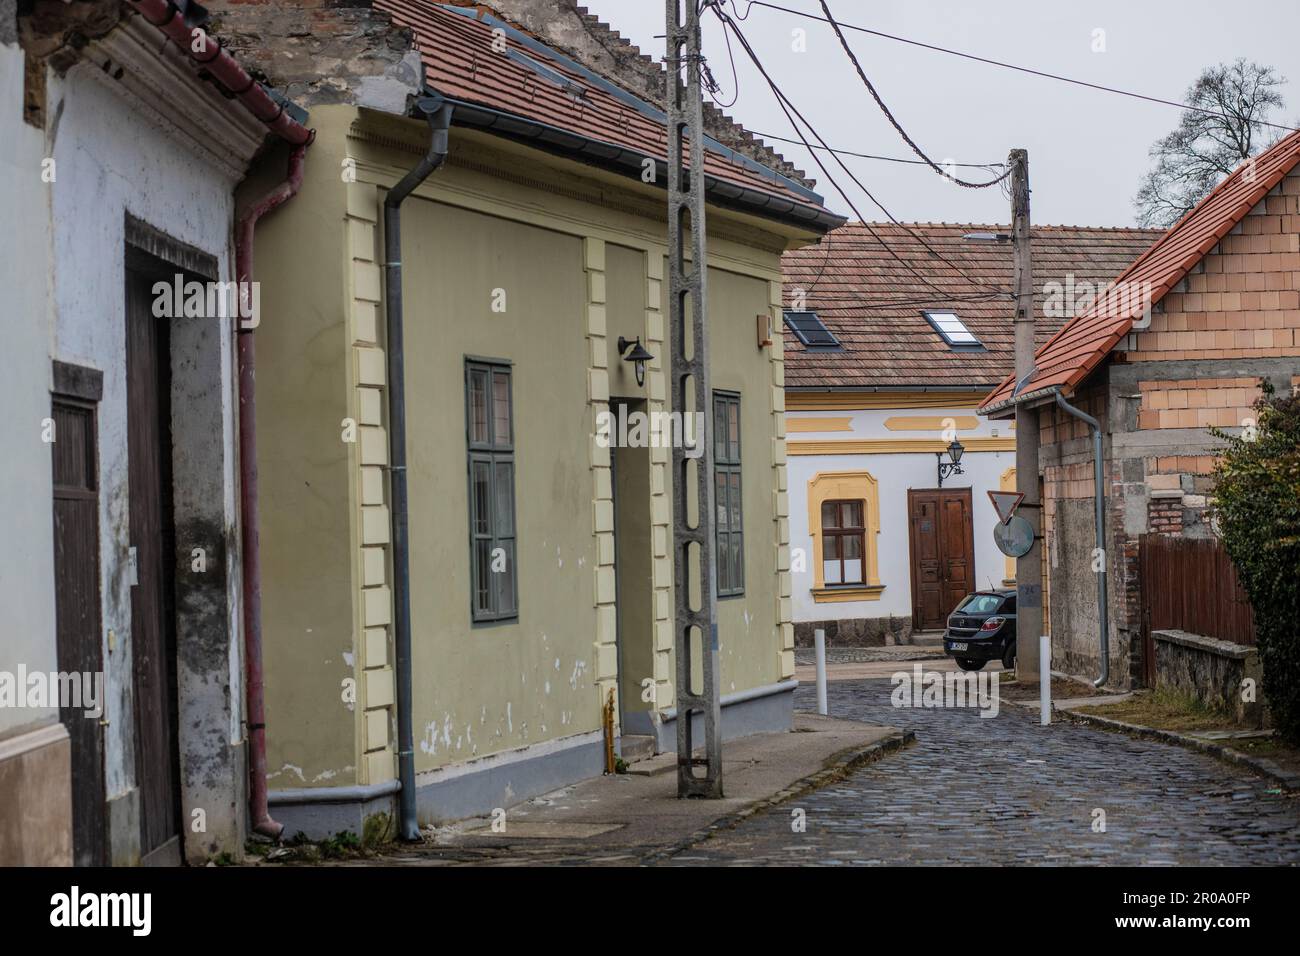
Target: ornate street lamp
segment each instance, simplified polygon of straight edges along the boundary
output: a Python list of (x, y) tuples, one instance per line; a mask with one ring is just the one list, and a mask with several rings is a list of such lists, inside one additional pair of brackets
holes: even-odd
[(942, 487), (944, 478), (954, 475), (964, 474), (960, 462), (965, 449), (955, 437), (946, 450), (951, 462), (943, 462), (944, 453), (940, 452), (936, 453), (938, 472), (938, 487)]

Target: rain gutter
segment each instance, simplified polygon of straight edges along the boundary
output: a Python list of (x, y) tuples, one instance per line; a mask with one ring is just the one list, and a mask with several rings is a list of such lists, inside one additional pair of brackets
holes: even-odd
[(384, 204), (385, 293), (391, 534), (393, 549), (394, 648), (397, 689), (397, 708), (400, 838), (407, 841), (419, 841), (413, 737), (413, 711), (406, 435), (401, 226), (399, 209), (403, 201), (446, 160), (453, 107), (450, 101), (436, 96), (425, 96), (416, 105), (430, 125), (429, 151), (387, 194)]

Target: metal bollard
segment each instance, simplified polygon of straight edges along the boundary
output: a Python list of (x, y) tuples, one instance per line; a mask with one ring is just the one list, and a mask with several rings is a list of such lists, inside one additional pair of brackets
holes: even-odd
[(816, 686), (818, 706), (818, 713), (822, 715), (828, 715), (825, 640), (824, 629), (815, 629), (816, 678)]
[(1040, 635), (1039, 647), (1040, 669), (1040, 725), (1048, 725), (1051, 721), (1051, 669), (1050, 665), (1051, 647), (1050, 635)]

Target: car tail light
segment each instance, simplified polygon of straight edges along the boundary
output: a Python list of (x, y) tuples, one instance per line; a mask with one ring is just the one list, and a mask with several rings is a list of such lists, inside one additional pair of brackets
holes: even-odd
[(980, 630), (987, 631), (991, 631), (996, 630), (1005, 623), (1005, 618), (999, 617), (993, 617), (986, 620)]

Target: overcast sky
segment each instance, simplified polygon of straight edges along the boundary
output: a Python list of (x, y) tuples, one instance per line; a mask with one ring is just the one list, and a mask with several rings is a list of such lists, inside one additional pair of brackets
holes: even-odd
[[(1149, 164), (1149, 145), (1177, 125), (1179, 109), (1023, 74), (847, 30), (848, 40), (887, 105), (920, 147), (938, 161), (1001, 162), (1013, 146), (1029, 149), (1033, 221), (1041, 224), (1134, 225), (1132, 198)], [(827, 0), (837, 20), (965, 52), (1178, 102), (1202, 67), (1243, 57), (1276, 68), (1289, 80), (1281, 91), (1287, 107), (1273, 120), (1294, 124), (1300, 111), (1300, 3), (1295, 0), (914, 0)], [(740, 26), (774, 79), (832, 147), (890, 156), (915, 158), (863, 88), (828, 24), (757, 6)], [(945, 181), (928, 168), (845, 157), (857, 176), (895, 216), (904, 221), (1006, 222), (1009, 202), (999, 189), (969, 190)], [(584, 0), (588, 8), (653, 57), (664, 56), (662, 0)], [(762, 79), (736, 48), (740, 98), (728, 113), (753, 132), (795, 136)], [(721, 25), (712, 14), (705, 14), (704, 51), (725, 104), (736, 94)], [(800, 146), (771, 142), (783, 155), (813, 176), (831, 208), (852, 217), (852, 212)], [(827, 158), (827, 165), (866, 218), (885, 219)], [(772, 0), (780, 5), (820, 14), (818, 0)], [(805, 28), (807, 52), (792, 51), (795, 28)], [(1095, 30), (1104, 30), (1104, 52), (1093, 52)], [(965, 170), (969, 179), (983, 178), (980, 170)], [(743, 15), (747, 0), (734, 0)]]

